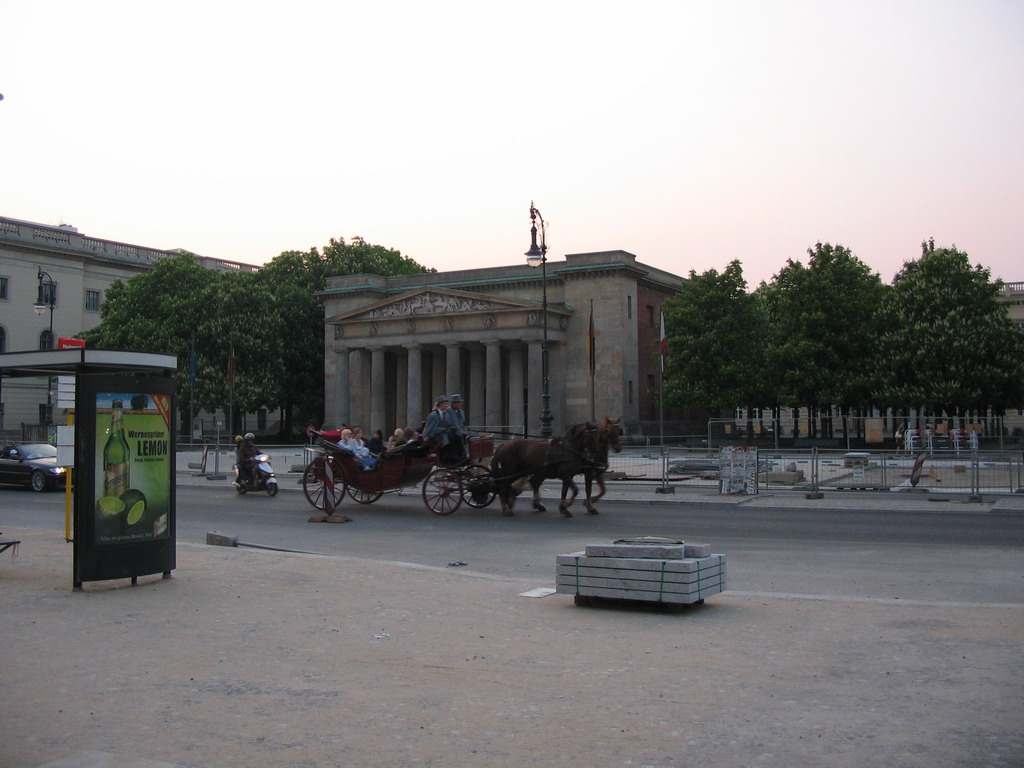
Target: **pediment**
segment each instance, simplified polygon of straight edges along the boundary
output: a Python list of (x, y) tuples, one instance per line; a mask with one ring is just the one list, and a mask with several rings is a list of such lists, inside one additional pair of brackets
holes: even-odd
[(425, 287), (364, 307), (330, 318), (330, 322), (361, 320), (376, 320), (436, 315), (469, 314), (482, 312), (517, 311), (535, 308), (537, 303), (496, 297), (449, 289)]

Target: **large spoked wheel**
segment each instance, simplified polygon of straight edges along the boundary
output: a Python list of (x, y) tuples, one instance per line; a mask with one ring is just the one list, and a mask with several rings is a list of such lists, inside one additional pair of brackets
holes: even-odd
[(492, 474), (489, 469), (478, 464), (471, 464), (462, 472), (462, 500), (467, 504), (475, 508), (485, 508), (496, 498), (496, 484)]
[(461, 504), (462, 500), (461, 482), (458, 474), (442, 467), (431, 472), (424, 481), (422, 491), (424, 502), (429, 509), (436, 514), (443, 516), (451, 515)]
[(360, 490), (350, 485), (347, 488), (348, 495), (359, 504), (370, 504), (381, 498), (384, 492), (380, 491), (373, 492)]
[(302, 483), (304, 492), (309, 503), (317, 509), (333, 514), (336, 508), (344, 497), (346, 492), (346, 485), (343, 478), (334, 476), (332, 465), (327, 462), (324, 457), (320, 456), (313, 459), (307, 466), (303, 474)]

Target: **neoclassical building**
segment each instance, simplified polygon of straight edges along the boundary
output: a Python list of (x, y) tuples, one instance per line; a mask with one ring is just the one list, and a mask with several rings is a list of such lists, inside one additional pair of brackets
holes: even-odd
[[(329, 424), (359, 424), (366, 431), (382, 427), (386, 435), (397, 426), (419, 426), (438, 394), (463, 394), (468, 423), (477, 430), (539, 436), (542, 404), (543, 292), (542, 270), (525, 265), (395, 277), (363, 275), (330, 278), (323, 294), (325, 305), (325, 421)], [(570, 424), (591, 418), (622, 417), (631, 433), (656, 431), (659, 364), (657, 357), (661, 302), (678, 291), (683, 278), (638, 262), (635, 256), (622, 250), (567, 255), (563, 261), (548, 260), (546, 268), (549, 385), (554, 434), (559, 434)], [(588, 345), (592, 316), (595, 366), (592, 374)]]

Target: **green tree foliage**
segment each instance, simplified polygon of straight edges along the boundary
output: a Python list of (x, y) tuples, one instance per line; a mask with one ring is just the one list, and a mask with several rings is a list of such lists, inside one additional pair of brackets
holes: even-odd
[(720, 275), (714, 268), (698, 276), (693, 270), (677, 295), (663, 303), (669, 350), (666, 369), (665, 399), (667, 405), (683, 408), (729, 408), (756, 400), (759, 396), (760, 356), (764, 346), (762, 336), (765, 326), (759, 298), (747, 292), (740, 261), (732, 261)]
[(770, 340), (765, 351), (766, 369), (776, 405), (821, 407), (863, 407), (870, 404), (872, 392), (877, 388), (872, 376), (880, 326), (879, 310), (885, 288), (879, 276), (843, 246), (818, 243), (808, 253), (808, 266), (790, 260), (769, 284), (759, 287), (767, 311)]
[(286, 428), (290, 429), (292, 421), (321, 423), (324, 409), (324, 303), (318, 292), (325, 290), (327, 277), (353, 274), (404, 275), (434, 272), (403, 256), (399, 251), (368, 243), (358, 237), (347, 243), (342, 239), (332, 239), (322, 252), (314, 247), (306, 252), (288, 251), (281, 254), (266, 265), (258, 274), (258, 279), (272, 288), (287, 318), (282, 334), (284, 342), (283, 358), (285, 383), (280, 392), (280, 405), (286, 416)]
[(879, 400), (886, 406), (923, 406), (941, 412), (952, 413), (992, 408), (1000, 413), (1024, 403), (1024, 336), (1009, 318), (1006, 307), (996, 299), (1001, 284), (990, 282), (990, 271), (979, 265), (972, 267), (967, 254), (953, 248), (935, 248), (934, 240), (922, 244), (922, 254), (919, 260), (907, 262), (894, 279), (884, 307), (886, 330), (881, 336)]
[[(158, 260), (152, 271), (110, 285), (101, 308), (101, 324), (82, 334), (90, 347), (153, 352), (178, 356), (177, 386), (184, 404), (192, 393), (190, 372), (191, 344), (196, 341), (195, 408), (210, 410), (233, 408), (235, 414), (282, 407), (288, 430), (294, 413), (298, 418), (320, 422), (323, 412), (324, 355), (324, 305), (318, 292), (323, 290), (328, 276), (361, 273), (389, 275), (422, 273), (428, 270), (397, 252), (356, 238), (349, 244), (333, 238), (323, 251), (286, 251), (257, 272), (221, 273), (202, 267), (191, 253)], [(234, 348), (235, 375), (233, 392), (229, 392), (227, 376), (229, 351)]]
[[(282, 380), (280, 314), (276, 312), (273, 293), (255, 282), (251, 273), (219, 273), (200, 266), (194, 256), (187, 253), (158, 260), (152, 271), (132, 277), (126, 282), (116, 281), (108, 288), (101, 309), (101, 324), (83, 334), (89, 347), (140, 351), (174, 355), (178, 358), (177, 387), (184, 404), (194, 394), (194, 406), (211, 410), (230, 407), (226, 374), (229, 351), (234, 344), (236, 373), (233, 405), (236, 412), (252, 411), (262, 407), (274, 407), (272, 395)], [(196, 388), (192, 393), (190, 369), (192, 339), (196, 344)]]

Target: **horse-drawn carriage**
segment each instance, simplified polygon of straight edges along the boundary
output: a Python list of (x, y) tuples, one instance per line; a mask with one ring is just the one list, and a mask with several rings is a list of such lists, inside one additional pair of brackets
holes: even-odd
[(428, 509), (438, 515), (450, 515), (464, 503), (477, 508), (487, 507), (496, 497), (496, 487), (489, 469), (479, 462), (493, 455), (493, 438), (472, 437), (467, 440), (468, 455), (453, 462), (447, 461), (439, 444), (412, 444), (381, 454), (376, 467), (369, 469), (363, 467), (351, 451), (325, 438), (318, 432), (310, 429), (310, 435), (316, 438), (314, 445), (306, 447), (313, 454), (303, 473), (302, 485), (307, 501), (316, 508), (332, 515), (346, 495), (362, 505), (376, 502), (386, 492), (399, 490), (422, 484), (422, 497)]

